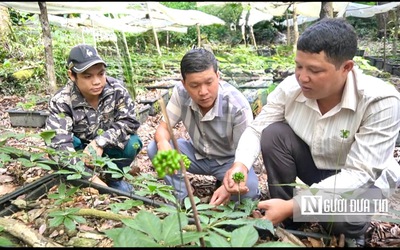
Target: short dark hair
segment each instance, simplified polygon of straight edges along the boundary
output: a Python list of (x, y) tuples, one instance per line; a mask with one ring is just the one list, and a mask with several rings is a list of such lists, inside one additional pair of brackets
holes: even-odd
[(319, 53), (324, 50), (328, 60), (338, 68), (344, 61), (353, 59), (357, 51), (357, 35), (353, 26), (344, 19), (342, 18), (324, 18), (308, 27), (300, 36), (297, 43), (297, 50), (313, 53)]
[(218, 64), (217, 60), (212, 52), (206, 49), (202, 48), (196, 48), (189, 50), (183, 57), (180, 64), (180, 68), (181, 74), (184, 80), (185, 80), (186, 74), (191, 73), (202, 72), (210, 68), (211, 67), (213, 67), (215, 73), (217, 73), (218, 69)]

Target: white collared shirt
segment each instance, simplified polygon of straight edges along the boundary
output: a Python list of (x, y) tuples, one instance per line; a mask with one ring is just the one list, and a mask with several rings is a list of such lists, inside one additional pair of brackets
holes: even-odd
[[(400, 127), (400, 94), (392, 85), (374, 77), (363, 74), (359, 69), (353, 69), (348, 76), (341, 102), (328, 112), (322, 115), (315, 100), (309, 99), (304, 96), (294, 75), (288, 77), (278, 85), (276, 89), (268, 96), (267, 103), (259, 114), (241, 136), (235, 157), (235, 162), (241, 162), (250, 168), (260, 152), (260, 137), (263, 129), (273, 123), (283, 121), (289, 124), (296, 134), (309, 145), (311, 154), (318, 169), (341, 169), (340, 173), (315, 184), (311, 187), (322, 188), (348, 187), (353, 188), (368, 187), (373, 184), (381, 188), (394, 188), (396, 180), (400, 175), (400, 167), (394, 158), (393, 154), (395, 143)], [(341, 130), (349, 130), (348, 138), (341, 138)]]

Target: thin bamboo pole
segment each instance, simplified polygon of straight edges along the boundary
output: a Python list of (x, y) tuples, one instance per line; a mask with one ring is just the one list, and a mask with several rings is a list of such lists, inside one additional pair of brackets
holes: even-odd
[[(196, 205), (194, 199), (192, 190), (191, 185), (187, 176), (186, 169), (185, 165), (182, 159), (178, 162), (180, 162), (181, 170), (185, 185), (188, 191), (188, 194), (192, 208), (194, 218), (196, 227), (198, 232), (202, 232), (202, 229), (200, 223)], [(159, 100), (158, 101), (160, 105), (162, 113), (164, 117), (167, 124), (168, 130), (170, 134), (175, 149), (180, 153), (180, 152), (177, 141), (174, 135), (169, 119), (168, 115), (166, 111), (165, 103), (162, 97), (163, 96), (159, 96)], [(200, 238), (200, 243), (202, 247), (205, 247), (205, 243), (203, 237)]]

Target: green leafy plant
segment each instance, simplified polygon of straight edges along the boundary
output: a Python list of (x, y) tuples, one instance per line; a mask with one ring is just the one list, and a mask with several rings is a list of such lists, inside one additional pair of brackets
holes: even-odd
[[(102, 170), (102, 173), (106, 173), (111, 174), (111, 177), (116, 179), (125, 178), (129, 180), (133, 180), (133, 176), (128, 172), (132, 169), (131, 168), (130, 166), (126, 166), (121, 169), (113, 162), (113, 160), (106, 156), (102, 156), (104, 157), (97, 157), (94, 163), (98, 165), (96, 166), (101, 166)], [(104, 166), (108, 166), (105, 169)]]
[[(203, 228), (202, 232), (194, 232), (195, 228), (190, 222), (190, 207), (184, 211), (178, 211), (168, 206), (161, 206), (154, 211), (164, 214), (168, 214), (163, 220), (158, 217), (156, 213), (142, 210), (136, 215), (134, 219), (121, 219), (126, 227), (115, 229), (105, 230), (106, 235), (112, 239), (115, 247), (139, 246), (152, 247), (171, 247), (198, 246), (198, 241), (201, 237), (205, 237), (208, 247), (219, 246), (229, 246), (233, 247), (246, 246), (255, 246), (259, 238), (259, 235), (255, 227), (273, 232), (274, 230), (272, 223), (267, 220), (261, 219), (249, 219), (252, 210), (257, 206), (257, 202), (255, 202), (250, 199), (245, 199), (243, 204), (239, 206), (239, 210), (235, 210), (233, 202), (228, 205), (220, 206), (216, 210), (211, 204), (200, 204), (200, 199), (196, 197), (196, 206), (199, 210)], [(190, 203), (187, 198), (185, 202), (189, 207)], [(238, 234), (240, 234), (239, 240), (234, 240)], [(182, 230), (178, 225), (181, 225)]]
[(133, 208), (131, 207), (135, 207), (143, 205), (143, 201), (139, 200), (127, 199), (129, 200), (126, 200), (122, 203), (116, 203), (110, 204), (110, 208), (112, 212), (117, 214), (120, 210), (127, 210)]
[(105, 232), (107, 236), (113, 239), (114, 247), (175, 247), (196, 244), (200, 238), (207, 234), (204, 232), (182, 231), (180, 226), (184, 227), (188, 225), (189, 221), (186, 215), (182, 213), (180, 213), (179, 217), (177, 213), (171, 214), (167, 216), (162, 220), (156, 215), (151, 212), (142, 210), (138, 213), (134, 219), (122, 219), (122, 222), (128, 227), (106, 230)]
[(9, 155), (4, 153), (0, 153), (0, 168), (2, 168), (8, 163), (12, 161), (12, 159)]
[[(248, 226), (262, 230), (267, 230), (272, 233), (274, 233), (274, 228), (271, 222), (267, 220), (259, 218), (256, 219), (250, 218), (253, 210), (257, 207), (258, 201), (254, 201), (250, 199), (243, 199), (241, 204), (237, 205), (234, 201), (230, 201), (228, 204), (215, 207), (214, 205), (206, 204), (202, 204), (198, 197), (194, 197), (196, 205), (202, 225), (203, 231), (208, 233), (205, 239), (207, 242), (207, 246), (232, 246), (236, 247), (248, 245), (254, 246), (256, 243), (254, 239), (258, 239), (259, 235), (256, 230), (246, 229), (251, 231), (254, 235), (243, 234), (240, 241), (232, 241), (233, 237), (233, 232), (240, 232), (239, 228)], [(193, 216), (191, 204), (188, 198), (184, 199), (185, 209), (183, 212), (188, 216)], [(157, 208), (156, 211), (163, 213), (171, 214), (177, 212), (172, 207), (164, 207)], [(188, 230), (187, 226), (185, 229)]]
[(150, 180), (146, 178), (136, 178), (133, 182), (135, 186), (141, 187), (141, 189), (136, 190), (135, 193), (136, 195), (153, 197), (151, 198), (155, 199), (157, 197), (161, 197), (165, 199), (167, 202), (169, 201), (176, 204), (177, 200), (176, 198), (173, 194), (174, 189), (172, 186), (161, 183), (156, 180)]
[(54, 193), (48, 194), (48, 197), (55, 200), (55, 205), (60, 205), (62, 208), (62, 205), (68, 202), (73, 200), (73, 195), (77, 192), (78, 188), (76, 187), (70, 188), (72, 189), (67, 189), (65, 183), (60, 183), (60, 184), (58, 187), (58, 192)]
[(49, 194), (47, 195), (51, 199), (55, 199), (54, 204), (60, 206), (62, 210), (52, 211), (49, 213), (49, 217), (51, 217), (49, 227), (56, 227), (62, 224), (69, 230), (75, 230), (76, 226), (76, 223), (84, 223), (87, 221), (81, 216), (75, 215), (76, 212), (80, 210), (80, 208), (76, 208), (64, 209), (64, 205), (68, 202), (73, 201), (73, 196), (77, 191), (79, 187), (74, 187), (70, 189), (67, 189), (65, 183), (61, 183), (58, 187), (58, 192)]
[[(74, 180), (83, 178), (84, 176), (88, 177), (92, 175), (86, 171), (84, 162), (82, 161), (80, 161), (75, 164), (69, 164), (68, 168), (62, 168), (56, 171), (59, 174), (67, 175), (67, 180)], [(71, 157), (81, 155), (83, 156), (83, 154), (81, 153), (73, 153), (72, 152)]]
[(21, 108), (21, 109), (26, 111), (30, 111), (34, 110), (39, 103), (43, 102), (43, 100), (38, 96), (31, 96), (24, 102), (19, 102), (17, 103), (17, 107)]
[(56, 135), (56, 131), (54, 130), (46, 130), (41, 132), (40, 132), (39, 136), (45, 141), (46, 145), (49, 145), (51, 143), (51, 139)]
[[(213, 231), (225, 238), (227, 242), (234, 245), (241, 246), (242, 243), (230, 240), (232, 236), (231, 227), (241, 227), (248, 224), (262, 228), (266, 228), (269, 222), (266, 220), (259, 221), (247, 218), (256, 204), (246, 200), (239, 206), (230, 203), (222, 208), (214, 209), (212, 205), (206, 204), (200, 204), (200, 199), (196, 197), (196, 203), (195, 207), (201, 210), (201, 220), (205, 230), (194, 232), (193, 226), (187, 223), (189, 216), (194, 216), (195, 212), (188, 199), (185, 199), (185, 209), (182, 211), (169, 206), (163, 206), (153, 211), (159, 212), (152, 215), (146, 214), (154, 212), (139, 213), (135, 217), (138, 226), (142, 227), (144, 221), (148, 221), (162, 229), (153, 231), (148, 229), (132, 228), (130, 222), (124, 223), (128, 226), (119, 230), (123, 231), (115, 231), (115, 246), (134, 246), (139, 244), (143, 246), (188, 246), (199, 245), (198, 240)], [(73, 186), (70, 190), (64, 183), (61, 183), (56, 193), (48, 194), (48, 198), (54, 200), (55, 205), (62, 209), (49, 212), (49, 226), (54, 228), (63, 224), (67, 230), (76, 230), (77, 225), (85, 223), (85, 218), (80, 215), (78, 208), (64, 209), (64, 205), (70, 204), (75, 198), (78, 188)], [(153, 195), (157, 194), (172, 201), (172, 192), (173, 188), (171, 186), (158, 183), (154, 176), (147, 174), (143, 174), (133, 180), (143, 185), (137, 185), (141, 189), (134, 193), (143, 191)], [(76, 164), (70, 165), (68, 169), (61, 169), (56, 172), (60, 174), (67, 174), (66, 178), (70, 180), (81, 178), (86, 174), (83, 162), (81, 161)], [(43, 151), (53, 156), (57, 156), (57, 161), (48, 161), (56, 165), (62, 162), (68, 162), (71, 157), (82, 157), (82, 152), (67, 153), (44, 147)], [(119, 213), (119, 211), (129, 209), (135, 206), (140, 206), (143, 202), (134, 200), (126, 200), (125, 202), (116, 204), (111, 204), (110, 208), (113, 213)], [(2, 148), (2, 154), (17, 153), (23, 155), (28, 152), (21, 151), (11, 148), (3, 151), (6, 138), (23, 138), (27, 135), (21, 136), (16, 134), (0, 135), (0, 145)], [(109, 158), (100, 158), (93, 159), (93, 164), (100, 166), (106, 165), (110, 160)], [(212, 242), (217, 239), (211, 236), (207, 241), (208, 246), (217, 245), (220, 243)], [(30, 157), (34, 161), (39, 160), (43, 154), (35, 153)], [(42, 134), (48, 139), (50, 139), (52, 132)], [(133, 244), (130, 239), (134, 232), (136, 239)], [(186, 159), (185, 167), (189, 167), (190, 161)], [(183, 157), (178, 154), (179, 160), (183, 160)], [(111, 229), (110, 238), (113, 231), (118, 229)], [(243, 242), (247, 242), (251, 239), (244, 239)], [(169, 161), (173, 164), (177, 161)], [(250, 238), (259, 237), (257, 235)], [(177, 169), (176, 166), (171, 169)], [(130, 238), (127, 241), (125, 237)], [(156, 219), (153, 217), (161, 217)]]
[(72, 231), (76, 229), (76, 224), (78, 223), (82, 223), (82, 224), (86, 223), (86, 219), (83, 217), (78, 215), (74, 215), (81, 209), (79, 208), (71, 208), (63, 210), (53, 211), (49, 213), (49, 217), (52, 217), (49, 222), (49, 226), (52, 227), (56, 227), (62, 224), (69, 230)]
[(51, 170), (51, 168), (49, 164), (48, 163), (52, 161), (50, 160), (49, 162), (46, 158), (45, 160), (45, 153), (43, 152), (39, 152), (41, 153), (32, 153), (29, 155), (29, 159), (25, 158), (20, 158), (16, 159), (22, 164), (22, 166), (29, 168), (35, 167), (39, 167), (45, 170)]

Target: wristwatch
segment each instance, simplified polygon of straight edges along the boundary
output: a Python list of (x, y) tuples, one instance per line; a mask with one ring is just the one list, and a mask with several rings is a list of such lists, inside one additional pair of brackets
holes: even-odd
[(105, 141), (104, 137), (99, 136), (95, 138), (96, 143), (100, 148), (104, 148), (106, 144), (106, 139)]

